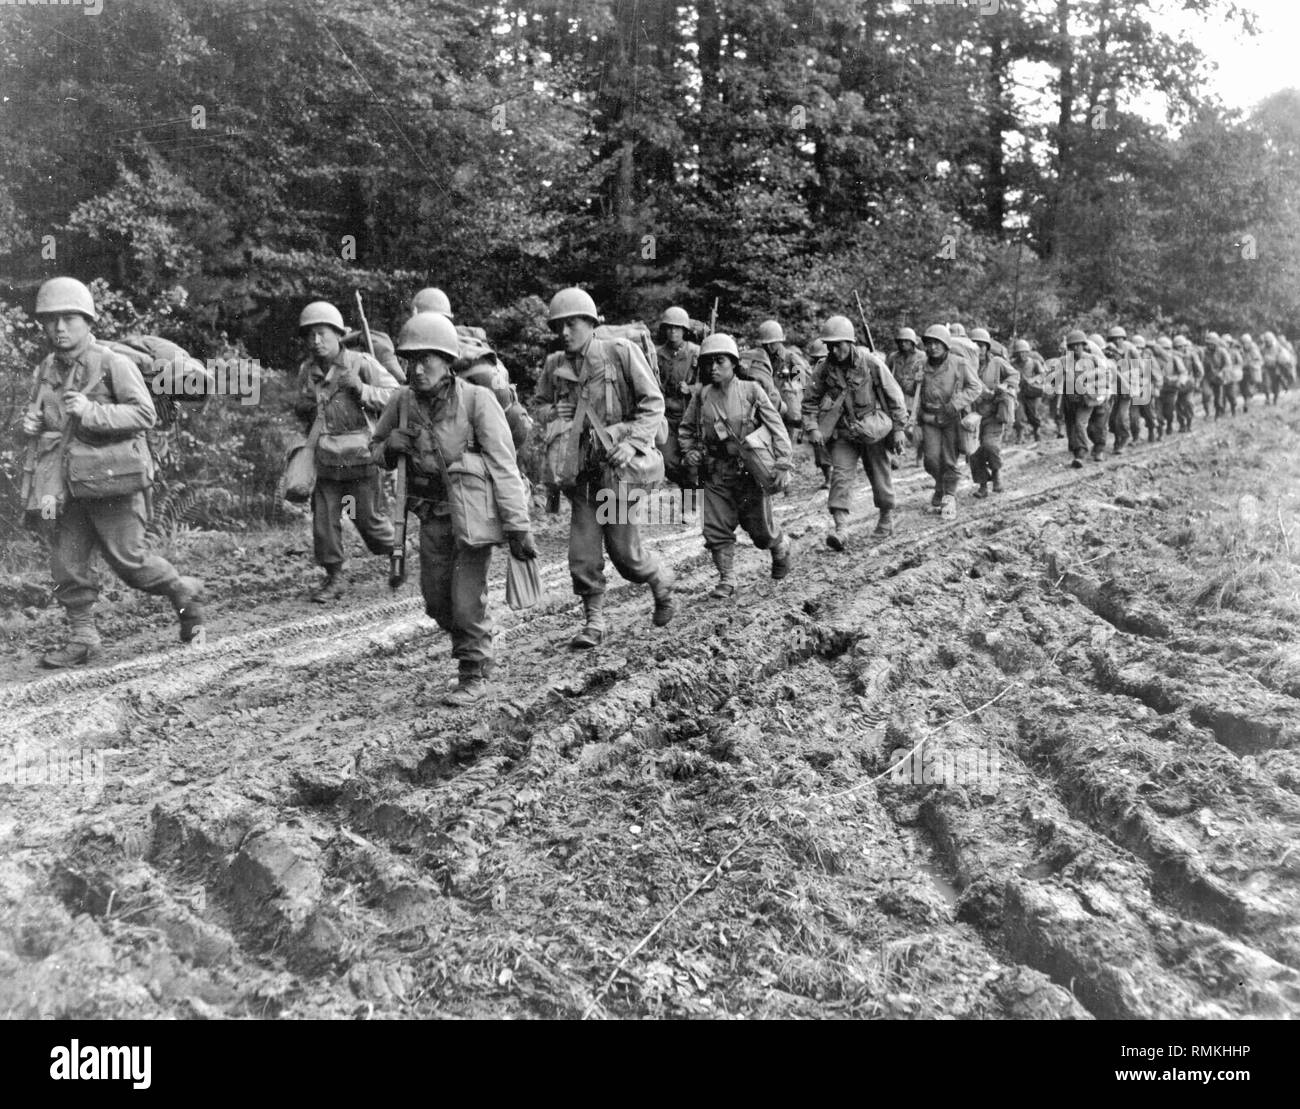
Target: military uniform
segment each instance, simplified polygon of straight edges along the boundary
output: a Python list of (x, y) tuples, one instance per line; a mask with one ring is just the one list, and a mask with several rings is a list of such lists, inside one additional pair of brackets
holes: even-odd
[[(726, 386), (708, 385), (692, 399), (681, 424), (681, 444), (683, 452), (698, 451), (704, 454), (706, 478), (703, 488), (702, 529), (706, 548), (712, 553), (724, 583), (729, 583), (737, 524), (744, 529), (759, 550), (774, 550), (774, 575), (788, 553), (789, 541), (774, 522), (770, 495), (766, 494), (743, 466), (737, 444), (761, 425), (769, 431), (778, 470), (790, 470), (793, 450), (785, 426), (762, 387), (754, 382), (734, 377)], [(725, 426), (726, 436), (720, 435), (720, 427)]]
[(689, 402), (698, 391), (697, 378), (698, 344), (684, 340), (675, 347), (666, 342), (656, 348), (660, 380), (669, 432), (663, 451), (666, 476), (684, 488), (695, 488), (698, 484), (698, 475), (693, 468), (685, 466), (681, 456), (683, 450), (679, 441), (679, 427)]
[(1136, 383), (1130, 406), (1129, 428), (1131, 441), (1138, 442), (1142, 423), (1146, 425), (1148, 442), (1156, 441), (1162, 431), (1158, 419), (1159, 399), (1163, 385), (1163, 375), (1155, 358), (1149, 350), (1142, 346), (1131, 355), (1133, 379)]
[(1077, 464), (1088, 455), (1091, 441), (1093, 458), (1100, 460), (1104, 454), (1109, 413), (1109, 368), (1101, 357), (1089, 353), (1079, 354), (1068, 352), (1061, 360), (1062, 385), (1061, 411), (1066, 427), (1068, 448)]
[[(369, 550), (376, 555), (390, 555), (395, 534), (382, 496), (380, 475), (365, 444), (370, 434), (369, 413), (380, 414), (398, 385), (378, 363), (356, 351), (340, 348), (324, 367), (314, 357), (304, 361), (299, 368), (297, 413), (305, 422), (322, 419), (322, 434), (316, 445), (317, 482), (312, 497), (314, 554), (317, 562), (333, 577), (345, 561), (341, 519), (347, 496), (353, 521)], [(324, 453), (322, 439), (353, 432), (359, 446), (347, 462)], [(338, 375), (345, 369), (355, 369), (362, 384), (360, 394), (338, 386)]]
[(1193, 399), (1199, 390), (1204, 376), (1204, 367), (1202, 359), (1197, 349), (1189, 343), (1183, 342), (1176, 345), (1176, 349), (1184, 364), (1185, 374), (1179, 389), (1175, 405), (1175, 411), (1181, 432), (1190, 431), (1194, 420), (1194, 404)]
[(981, 394), (975, 402), (974, 409), (981, 417), (978, 449), (968, 458), (972, 480), (982, 485), (993, 481), (996, 490), (999, 484), (999, 475), (1002, 463), (1001, 446), (1005, 430), (1013, 415), (1020, 384), (1020, 375), (1017, 369), (997, 354), (988, 353), (976, 373), (981, 385)]
[(1133, 435), (1131, 424), (1131, 407), (1134, 395), (1141, 384), (1139, 368), (1126, 343), (1121, 340), (1118, 344), (1108, 348), (1107, 355), (1112, 357), (1115, 367), (1115, 389), (1108, 420), (1108, 427), (1114, 442), (1114, 453), (1120, 453)]
[(1024, 428), (1029, 428), (1035, 442), (1040, 441), (1043, 413), (1042, 403), (1046, 373), (1046, 364), (1041, 355), (1033, 351), (1013, 354), (1011, 362), (1020, 374), (1019, 397), (1014, 423), (1018, 443), (1023, 437)]
[[(572, 510), (568, 560), (575, 594), (584, 597), (603, 596), (606, 586), (603, 545), (619, 574), (630, 582), (650, 584), (655, 590), (672, 579), (656, 557), (644, 550), (638, 524), (621, 518), (601, 524), (596, 510), (618, 496), (603, 447), (584, 419), (580, 434), (570, 434), (564, 491)], [(664, 397), (642, 353), (626, 340), (606, 340), (592, 337), (574, 359), (560, 351), (547, 357), (535, 395), (542, 403), (566, 402), (586, 406), (597, 415), (616, 441), (647, 447), (653, 444), (665, 407)]]
[(1161, 430), (1161, 436), (1172, 434), (1177, 413), (1178, 397), (1188, 377), (1186, 366), (1176, 352), (1157, 347), (1156, 355), (1161, 364), (1162, 384), (1160, 393), (1158, 418)]
[(819, 364), (804, 395), (803, 412), (805, 432), (817, 428), (819, 413), (829, 409), (844, 388), (849, 390), (850, 398), (842, 407), (835, 427), (826, 438), (832, 467), (828, 507), (832, 513), (849, 513), (854, 475), (860, 460), (871, 484), (874, 504), (884, 514), (895, 506), (889, 457), (892, 434), (875, 443), (862, 443), (851, 429), (855, 422), (876, 409), (884, 409), (892, 422), (892, 432), (901, 432), (908, 424), (908, 415), (902, 391), (882, 358), (863, 347), (854, 345), (851, 362), (841, 364), (829, 356)]
[[(60, 454), (73, 447), (94, 466), (100, 453), (115, 444), (134, 444), (128, 450), (144, 464), (146, 489), (153, 476), (146, 433), (156, 422), (155, 408), (143, 379), (131, 361), (96, 343), (92, 334), (71, 351), (59, 351), (47, 357), (38, 367), (34, 407), (39, 427), (38, 449), (48, 472), (57, 473), (54, 492), (42, 494), (62, 501), (54, 531), (52, 562), (55, 600), (64, 608), (70, 625), (69, 658), (61, 661), (57, 651), (41, 660), (47, 665), (67, 665), (85, 661), (100, 641), (92, 618), (100, 587), (90, 562), (96, 549), (124, 583), (145, 593), (168, 597), (182, 620), (181, 637), (188, 641), (195, 626), (186, 622), (186, 608), (200, 597), (202, 585), (196, 578), (181, 577), (172, 564), (147, 550), (145, 533), (149, 509), (144, 489), (102, 499), (79, 498), (63, 481)], [(93, 404), (70, 428), (62, 397), (69, 390), (83, 393)]]
[(420, 519), (420, 585), (427, 613), (452, 637), (452, 655), (461, 665), (462, 674), (471, 669), (486, 678), (493, 663), (493, 627), (487, 609), (487, 582), (492, 546), (468, 547), (456, 541), (439, 455), (447, 466), (455, 463), (471, 450), (480, 454), (487, 464), (503, 530), (527, 533), (530, 527), (526, 496), (505, 414), (490, 390), (449, 375), (430, 397), (404, 387), (390, 398), (374, 430), (370, 448), (375, 465), (395, 469), (400, 455), (386, 444), (390, 432), (399, 427), (404, 409), (407, 427), (415, 443), (409, 454), (408, 505)]

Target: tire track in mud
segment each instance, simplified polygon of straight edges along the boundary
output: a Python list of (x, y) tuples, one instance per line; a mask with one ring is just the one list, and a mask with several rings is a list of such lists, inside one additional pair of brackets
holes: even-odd
[[(257, 648), (232, 646), (201, 682), (182, 678), (168, 690), (200, 694), (182, 718), (156, 713), (120, 742), (168, 762), (77, 815), (80, 825), (39, 845), (49, 876), (25, 887), (65, 929), (19, 977), (51, 1012), (68, 1006), (41, 971), (54, 955), (91, 982), (92, 1011), (182, 1015), (581, 1014), (624, 952), (745, 833), (754, 840), (613, 984), (604, 1013), (906, 1016), (1279, 1015), (1297, 1011), (1287, 859), (1273, 857), (1268, 886), (1225, 870), (1231, 860), (1262, 859), (1295, 827), (1288, 794), (1263, 782), (1220, 827), (1264, 805), (1272, 822), (1247, 854), (1198, 857), (1118, 763), (1147, 754), (1110, 744), (1100, 724), (1079, 738), (1066, 695), (1138, 712), (1132, 697), (1097, 685), (1092, 655), (1119, 636), (1052, 586), (1050, 528), (1070, 529), (1065, 491), (1181, 465), (1196, 445), (1177, 440), (1164, 451), (1060, 474), (1035, 472), (1033, 452), (1011, 453), (1006, 475), (1029, 477), (1024, 487), (945, 522), (907, 518), (891, 540), (841, 556), (800, 543), (800, 565), (784, 583), (760, 582), (765, 560), (742, 547), (743, 597), (726, 607), (699, 598), (713, 574), (694, 531), (659, 540), (682, 570), (684, 612), (665, 633), (648, 628), (649, 597), (637, 586), (610, 590), (616, 634), (589, 657), (562, 656), (573, 601), (556, 596), (540, 611), (501, 620), (515, 643), (502, 661), (502, 698), (473, 718), (429, 711), (438, 694), (418, 674), (446, 654), (441, 634), (410, 620), (386, 640), (381, 631), (406, 600), (343, 632), (332, 616), (270, 630)], [(924, 734), (931, 754), (997, 751), (1005, 786), (992, 793), (896, 782), (863, 785)], [(1150, 742), (1233, 757), (1192, 720), (1170, 731), (1143, 705)], [(154, 960), (173, 969), (161, 988), (141, 991), (142, 969), (102, 950), (144, 943), (134, 928), (149, 930)], [(153, 710), (144, 669), (105, 683), (130, 711)], [(1018, 683), (1011, 698), (946, 731), (941, 722), (988, 698), (990, 681)], [(777, 509), (806, 536), (825, 500)], [(302, 643), (294, 658), (267, 665), (265, 644)], [(305, 731), (298, 720), (330, 702), (348, 705)], [(93, 706), (106, 687), (91, 681), (65, 692)], [(368, 670), (383, 664), (394, 693), (376, 689)], [(28, 725), (57, 722), (48, 708)]]

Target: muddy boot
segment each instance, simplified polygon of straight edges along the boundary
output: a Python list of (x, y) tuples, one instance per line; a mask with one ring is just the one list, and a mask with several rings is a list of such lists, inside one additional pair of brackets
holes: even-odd
[(709, 596), (716, 599), (729, 599), (733, 597), (735, 592), (734, 573), (734, 545), (715, 549), (711, 551), (713, 562), (719, 573), (719, 580), (710, 592)]
[(569, 649), (589, 649), (598, 646), (603, 640), (606, 628), (603, 612), (604, 593), (587, 595), (582, 598), (584, 609), (584, 625), (580, 632), (569, 641)]
[(834, 530), (826, 535), (826, 543), (832, 550), (841, 551), (845, 550), (848, 542), (847, 526), (848, 512), (844, 510), (832, 510), (833, 524)]
[(325, 604), (340, 598), (346, 593), (346, 582), (341, 573), (341, 567), (325, 567), (326, 576), (323, 581), (310, 592), (309, 599), (314, 603)]
[(675, 582), (675, 573), (662, 564), (659, 570), (649, 583), (654, 600), (652, 622), (655, 627), (663, 627), (668, 625), (677, 613), (678, 606), (672, 592)]
[(876, 526), (873, 533), (874, 535), (882, 538), (892, 536), (894, 530), (893, 521), (893, 508), (881, 508)]
[(999, 474), (995, 473), (993, 477), (991, 491), (996, 494), (1000, 494), (1004, 491), (1004, 487), (1001, 481)]
[(461, 661), (459, 664), (457, 685), (443, 697), (442, 704), (453, 707), (463, 707), (480, 703), (488, 696), (487, 670), (483, 663)]
[(956, 515), (956, 503), (954, 494), (944, 495), (940, 510), (940, 516), (945, 519), (955, 519)]
[(40, 666), (53, 669), (73, 667), (83, 665), (92, 660), (98, 654), (100, 642), (94, 623), (92, 606), (66, 610), (69, 626), (69, 639), (63, 647), (46, 653), (40, 660)]
[(937, 487), (930, 501), (930, 508), (933, 513), (937, 514), (941, 509), (943, 498), (943, 494)]
[(830, 489), (831, 468), (829, 465), (821, 467), (821, 471), (823, 476), (823, 480), (820, 489)]
[(778, 544), (774, 545), (771, 552), (772, 557), (771, 574), (772, 579), (781, 580), (789, 574), (792, 549), (792, 542), (788, 536), (783, 533), (780, 538)]
[(203, 591), (203, 583), (200, 579), (182, 576), (179, 580), (177, 588), (171, 598), (179, 620), (179, 635), (181, 643), (191, 643), (204, 622), (204, 612), (200, 603)]
[(988, 486), (986, 482), (981, 482), (973, 495), (977, 498), (982, 499), (987, 498), (989, 495)]

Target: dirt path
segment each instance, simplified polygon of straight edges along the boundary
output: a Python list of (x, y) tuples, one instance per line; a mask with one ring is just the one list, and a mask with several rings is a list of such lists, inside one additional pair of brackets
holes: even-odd
[(713, 574), (695, 527), (658, 526), (654, 542), (682, 576), (684, 612), (667, 630), (650, 627), (648, 591), (617, 583), (610, 592), (611, 637), (583, 656), (564, 650), (576, 614), (555, 522), (544, 531), (546, 605), (514, 615), (493, 595), (501, 633), (497, 701), (473, 715), (437, 705), (454, 667), (412, 589), (391, 600), (367, 562), (347, 606), (325, 612), (283, 595), (300, 563), (229, 590), (201, 651), (171, 649), (169, 614), (141, 607), (98, 669), (46, 677), (17, 666), (0, 687), (0, 744), (48, 767), (104, 769), (102, 781), (0, 785), (0, 1013), (17, 1016), (643, 1015), (1057, 1017), (1287, 1016), (1300, 1012), (1300, 628), (1298, 403), (1292, 401), (1073, 472), (1060, 442), (1008, 451), (1007, 494), (979, 503), (964, 491), (956, 523), (921, 514), (929, 483), (911, 467), (898, 474), (902, 514), (895, 538), (870, 546), (870, 491), (861, 486), (852, 552), (825, 549), (825, 493), (806, 487), (778, 507), (798, 546), (792, 577), (771, 583), (765, 556), (741, 546), (742, 594), (733, 605), (707, 600)]

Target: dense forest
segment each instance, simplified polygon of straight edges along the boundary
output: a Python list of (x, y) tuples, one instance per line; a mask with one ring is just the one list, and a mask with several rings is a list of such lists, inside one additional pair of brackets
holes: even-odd
[[(39, 336), (29, 316), (39, 282), (58, 273), (95, 281), (106, 335), (142, 328), (180, 340), (201, 357), (242, 352), (279, 378), (297, 362), (295, 316), (306, 299), (332, 298), (353, 321), (354, 290), (362, 291), (373, 326), (396, 329), (414, 290), (435, 283), (450, 292), (459, 322), (484, 325), (525, 387), (541, 359), (543, 301), (563, 283), (589, 286), (609, 320), (651, 319), (672, 302), (703, 318), (717, 298), (720, 327), (741, 332), (773, 314), (800, 340), (829, 311), (851, 311), (857, 289), (879, 336), (895, 325), (957, 319), (1053, 343), (1065, 326), (1115, 320), (1139, 326), (1300, 331), (1300, 91), (1280, 92), (1247, 114), (1229, 112), (1206, 93), (1210, 67), (1197, 47), (1158, 31), (1160, 10), (1185, 7), (1204, 17), (1204, 36), (1254, 33), (1250, 14), (1227, 0), (1003, 0), (999, 3), (921, 4), (887, 0), (555, 0), (521, 4), (442, 0), (106, 1), (98, 15), (77, 6), (0, 7), (0, 497), (14, 474), (19, 410)], [(261, 511), (274, 499), (277, 392), (272, 379), (257, 407), (211, 403), (174, 434), (173, 476), (238, 492), (243, 509)], [(1138, 107), (1164, 105), (1164, 123)]]

